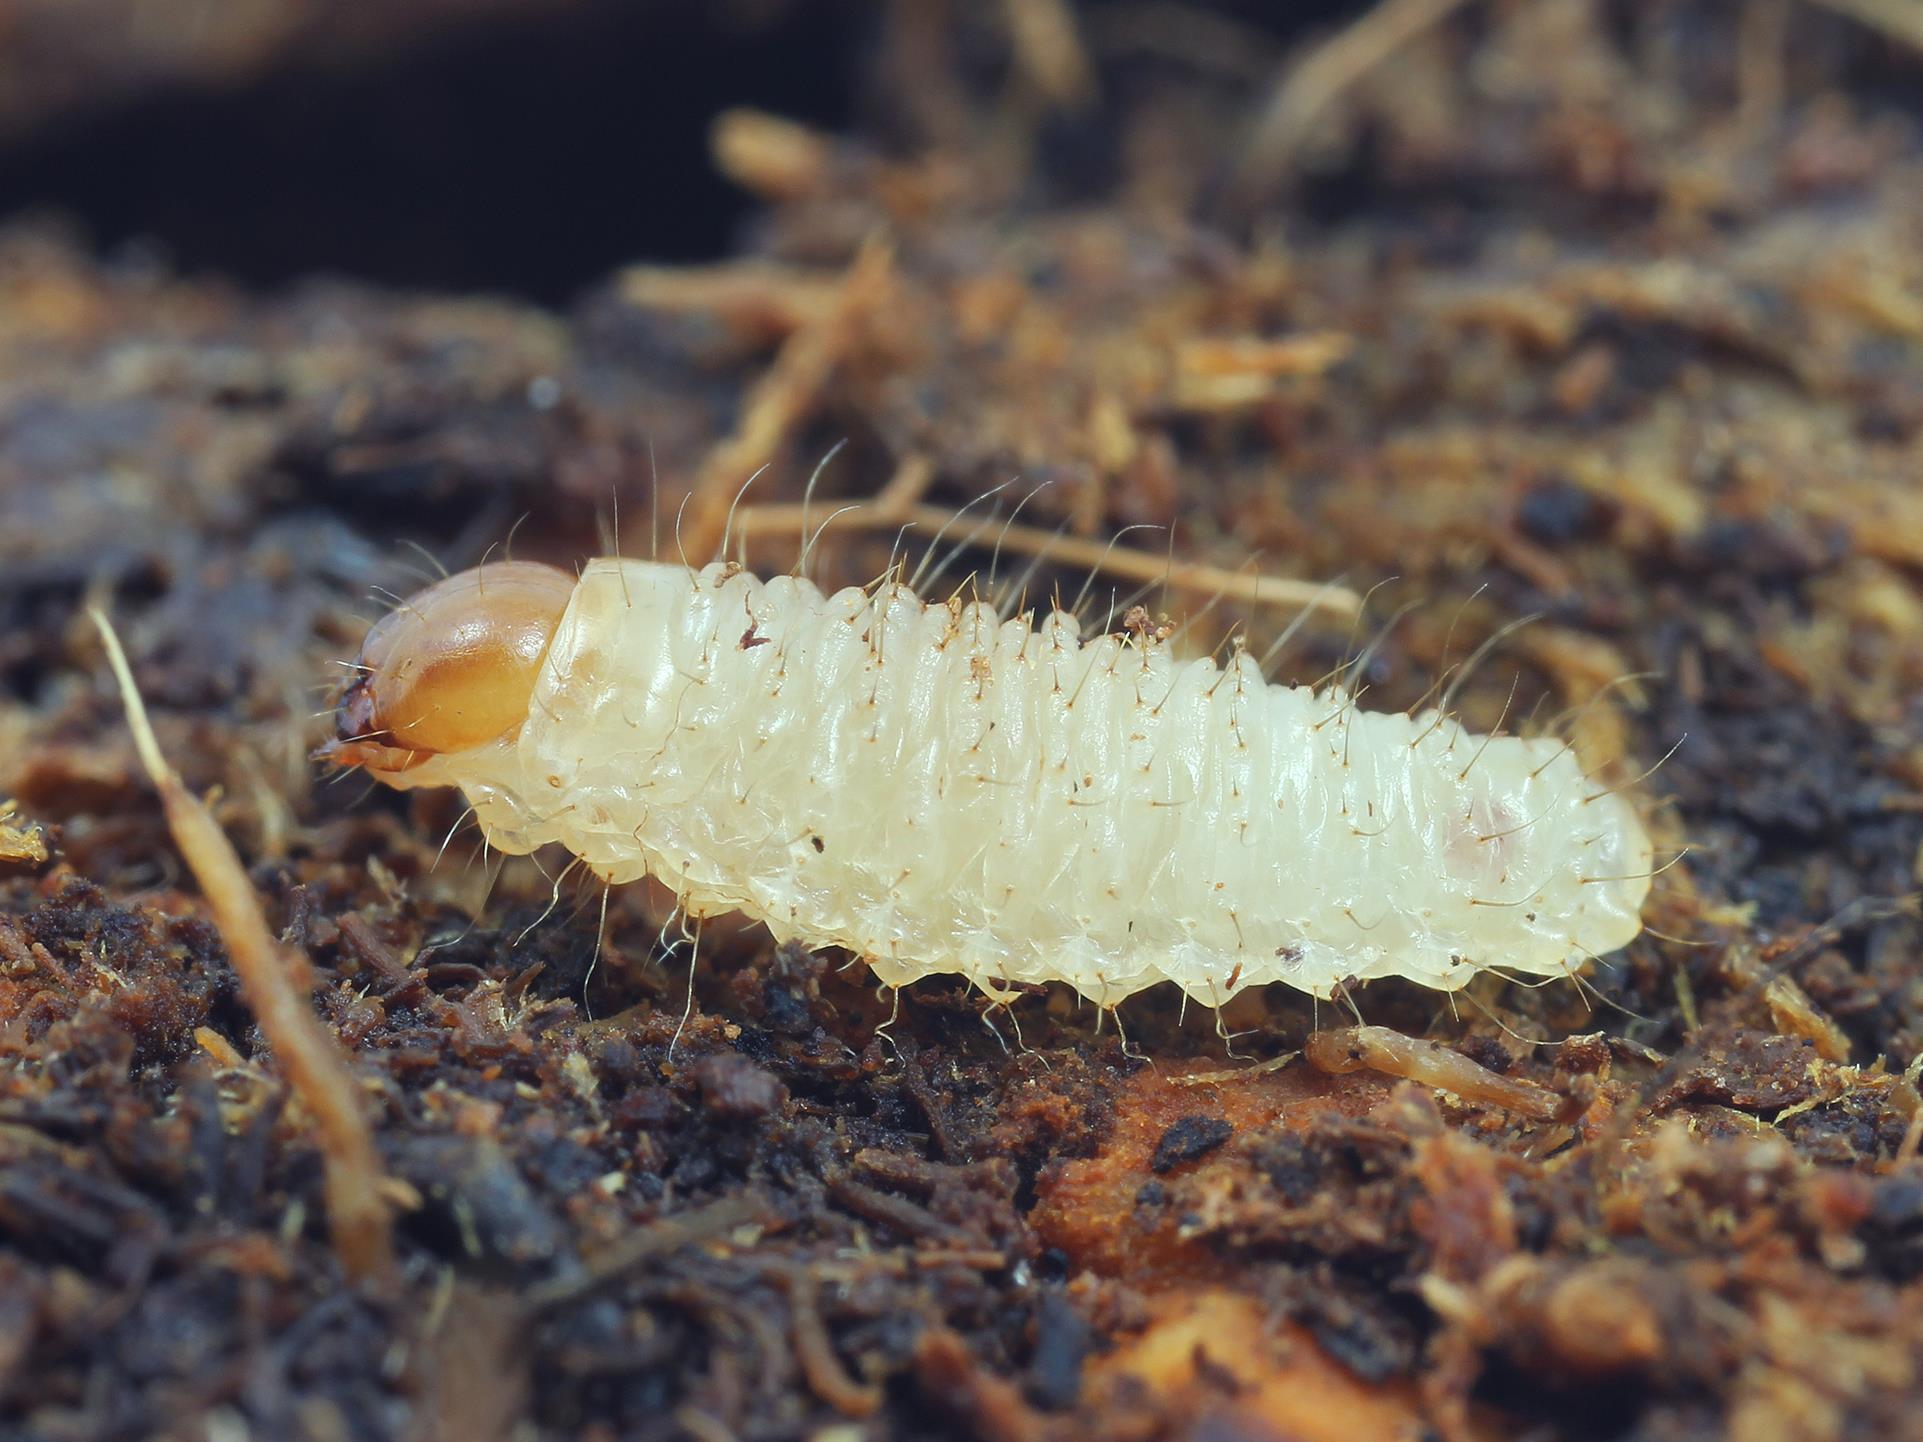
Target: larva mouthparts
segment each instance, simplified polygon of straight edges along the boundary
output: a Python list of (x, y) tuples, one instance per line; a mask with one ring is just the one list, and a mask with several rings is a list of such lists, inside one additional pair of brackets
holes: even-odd
[(806, 579), (611, 558), (591, 561), (579, 575), (520, 562), (461, 573), (422, 592), (371, 632), (328, 753), (397, 787), (458, 786), (494, 848), (516, 854), (558, 842), (611, 884), (654, 875), (695, 915), (741, 910), (782, 939), (855, 951), (890, 985), (955, 972), (988, 989), (1058, 980), (1104, 1006), (1166, 979), (1209, 1006), (1273, 980), (1326, 998), (1341, 979), (1399, 976), (1451, 991), (1485, 968), (1555, 977), (1634, 938), (1650, 883), (1651, 843), (1629, 801), (1588, 787), (1574, 755), (1550, 739), (1473, 735), (1446, 715), (1362, 712), (1345, 690), (1270, 685), (1252, 657), (1179, 660), (1153, 631), (1083, 638), (1072, 615), (1004, 618), (984, 602), (928, 603), (897, 582), (825, 595)]

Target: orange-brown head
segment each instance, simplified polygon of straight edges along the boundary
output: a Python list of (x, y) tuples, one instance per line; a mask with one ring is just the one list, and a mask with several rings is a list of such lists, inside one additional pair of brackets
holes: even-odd
[(336, 738), (316, 754), (343, 766), (362, 766), (378, 777), (390, 778), (434, 756), (486, 745), (517, 729), (527, 717), (540, 667), (577, 581), (574, 574), (540, 563), (510, 561), (490, 564), (451, 575), (411, 597), (374, 626), (364, 639), (353, 678), (341, 694), (336, 713)]

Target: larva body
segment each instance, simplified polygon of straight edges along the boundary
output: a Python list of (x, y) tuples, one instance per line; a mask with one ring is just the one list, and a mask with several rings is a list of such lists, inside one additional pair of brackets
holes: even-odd
[[(383, 655), (370, 636), (363, 699), (338, 750), (398, 786), (458, 785), (494, 847), (515, 854), (559, 842), (612, 884), (650, 874), (676, 891), (691, 915), (744, 911), (782, 939), (850, 949), (891, 984), (955, 972), (986, 988), (1058, 980), (1105, 1006), (1163, 979), (1216, 1006), (1244, 987), (1278, 980), (1323, 997), (1344, 979), (1395, 975), (1454, 990), (1484, 967), (1551, 977), (1634, 937), (1650, 873), (1650, 843), (1630, 804), (1585, 782), (1575, 757), (1553, 740), (1474, 736), (1440, 715), (1361, 712), (1341, 690), (1269, 685), (1252, 658), (1180, 660), (1160, 642), (1110, 634), (1082, 640), (1073, 616), (1003, 619), (985, 603), (926, 604), (902, 585), (824, 595), (805, 579), (604, 558), (575, 578), (543, 568), (559, 615), (537, 664), (523, 636), (512, 663), (533, 675), (524, 721), (488, 743), (426, 753), (414, 735), (455, 723), (423, 686), (405, 723), (376, 718), (390, 744), (366, 744), (368, 700), (381, 709)], [(485, 573), (470, 572), (436, 588), (487, 603)]]

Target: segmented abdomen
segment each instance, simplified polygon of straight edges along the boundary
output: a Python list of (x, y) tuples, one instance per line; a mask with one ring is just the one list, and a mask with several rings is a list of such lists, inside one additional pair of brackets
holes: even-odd
[(1102, 1004), (1166, 978), (1209, 1005), (1272, 979), (1324, 996), (1343, 978), (1397, 975), (1451, 990), (1485, 967), (1549, 976), (1633, 938), (1649, 882), (1649, 842), (1631, 806), (1586, 784), (1575, 757), (1553, 740), (1473, 736), (1448, 718), (1359, 711), (1342, 691), (1268, 685), (1252, 658), (1180, 661), (1161, 643), (1106, 635), (1083, 642), (1071, 617), (1002, 620), (985, 604), (925, 604), (901, 586), (823, 596), (805, 580), (604, 559), (586, 568), (554, 639), (524, 729), (496, 746), (432, 761), (433, 779), (464, 786), (494, 844), (515, 852), (560, 841), (611, 882), (652, 874), (677, 891), (695, 915), (737, 909), (764, 921), (779, 938), (852, 949), (892, 984), (952, 971), (981, 983), (1063, 981)]

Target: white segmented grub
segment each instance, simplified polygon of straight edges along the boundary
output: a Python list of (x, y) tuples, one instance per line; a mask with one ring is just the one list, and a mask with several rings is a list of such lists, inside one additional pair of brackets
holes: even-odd
[(1552, 739), (1472, 735), (1449, 717), (1360, 711), (1343, 690), (1269, 685), (1252, 658), (1182, 660), (1153, 639), (1080, 636), (1073, 616), (1004, 619), (984, 603), (925, 603), (901, 584), (825, 595), (805, 579), (604, 558), (583, 571), (545, 657), (526, 725), (495, 744), (426, 760), (394, 784), (460, 786), (494, 847), (517, 854), (557, 841), (612, 884), (651, 874), (677, 892), (691, 915), (744, 911), (782, 939), (850, 949), (892, 985), (955, 972), (986, 988), (1060, 980), (1103, 1006), (1165, 979), (1210, 1006), (1271, 980), (1325, 997), (1344, 979), (1401, 976), (1449, 991), (1484, 969), (1556, 977), (1636, 936), (1651, 871), (1651, 844), (1631, 804), (1586, 782), (1575, 756)]

